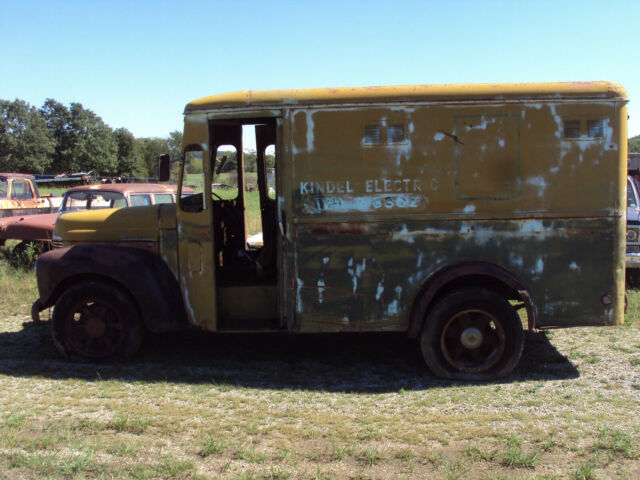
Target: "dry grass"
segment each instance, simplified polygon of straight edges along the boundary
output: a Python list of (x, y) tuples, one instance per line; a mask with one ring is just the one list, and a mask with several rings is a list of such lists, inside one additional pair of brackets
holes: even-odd
[(217, 336), (194, 334), (149, 337), (137, 359), (126, 365), (77, 365), (60, 360), (50, 341), (47, 322), (36, 326), (28, 321), (30, 302), (37, 296), (32, 272), (16, 272), (0, 265), (0, 392), (0, 478), (165, 478), (294, 479), (365, 478), (528, 478), (638, 478), (640, 474), (640, 421), (637, 414), (640, 398), (640, 292), (630, 291), (627, 325), (614, 328), (589, 328), (529, 334), (523, 359), (515, 373), (504, 381), (485, 384), (463, 384), (436, 379), (423, 367), (417, 345), (400, 335), (288, 336), (259, 335)]

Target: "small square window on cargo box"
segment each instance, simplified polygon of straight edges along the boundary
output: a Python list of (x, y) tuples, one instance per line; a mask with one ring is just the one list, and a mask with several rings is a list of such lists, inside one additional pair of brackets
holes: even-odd
[(364, 128), (364, 133), (363, 144), (374, 144), (381, 143), (381, 130), (382, 130), (380, 125), (366, 125)]
[(580, 138), (580, 120), (564, 120), (564, 138)]
[(405, 141), (404, 125), (390, 125), (388, 128), (388, 143), (401, 143)]
[(604, 127), (603, 122), (600, 118), (599, 120), (587, 120), (587, 136), (591, 138), (599, 138), (603, 137)]

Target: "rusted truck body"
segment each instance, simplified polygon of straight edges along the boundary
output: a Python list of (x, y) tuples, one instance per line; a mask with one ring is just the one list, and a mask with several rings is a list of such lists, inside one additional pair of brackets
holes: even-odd
[(71, 188), (60, 198), (59, 210), (55, 213), (49, 213), (26, 215), (17, 215), (0, 219), (0, 243), (4, 244), (5, 240), (17, 240), (21, 242), (36, 242), (41, 252), (49, 249), (51, 245), (55, 223), (59, 215), (73, 211), (109, 208), (115, 208), (166, 203), (174, 203), (177, 189), (176, 185), (167, 185), (140, 183), (123, 183), (121, 184), (100, 184), (88, 186), (79, 186)]
[[(39, 309), (53, 304), (53, 338), (62, 353), (73, 358), (107, 359), (132, 355), (146, 330), (165, 331), (193, 326), (213, 332), (282, 331), (295, 333), (401, 331), (419, 340), (426, 363), (437, 376), (476, 380), (508, 375), (520, 359), (524, 334), (518, 308), (530, 329), (619, 324), (623, 321), (624, 297), (627, 98), (623, 87), (605, 82), (316, 89), (229, 93), (196, 100), (186, 106), (180, 186), (185, 180), (184, 168), (201, 162), (202, 190), (171, 207), (149, 210), (88, 212), (63, 216), (55, 226), (65, 248), (47, 253), (38, 261)], [(243, 152), (243, 132), (255, 135), (264, 246), (255, 253), (246, 247), (244, 188), (232, 199), (221, 199), (210, 186), (217, 181), (219, 153), (230, 148)], [(275, 195), (269, 195), (264, 160), (267, 150), (275, 152)], [(105, 309), (82, 314), (81, 305), (106, 305)], [(238, 155), (238, 185), (244, 184), (242, 155)], [(166, 157), (161, 163), (161, 177), (169, 171)], [(91, 288), (76, 283), (90, 279)]]
[(14, 173), (0, 173), (0, 218), (18, 215), (22, 215), (39, 214), (53, 212), (59, 208), (61, 199), (60, 197), (45, 196), (40, 196), (35, 180), (33, 175)]

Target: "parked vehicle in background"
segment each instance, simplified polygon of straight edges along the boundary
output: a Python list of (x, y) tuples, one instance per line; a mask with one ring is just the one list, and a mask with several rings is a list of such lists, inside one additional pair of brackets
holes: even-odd
[(60, 207), (61, 197), (40, 195), (33, 175), (14, 173), (0, 173), (0, 218), (18, 215), (24, 215), (48, 213), (56, 211)]
[[(186, 105), (179, 193), (188, 173), (202, 179), (194, 195), (180, 199), (177, 206), (65, 214), (56, 223), (55, 238), (65, 246), (42, 255), (37, 263), (39, 294), (34, 311), (54, 305), (52, 324), (53, 340), (61, 354), (74, 359), (95, 361), (128, 358), (139, 349), (145, 330), (160, 332), (180, 330), (192, 326), (212, 332), (287, 332), (291, 333), (401, 331), (419, 340), (425, 362), (437, 376), (480, 381), (507, 375), (519, 361), (525, 340), (518, 309), (525, 309), (529, 329), (620, 324), (623, 320), (627, 97), (623, 87), (607, 82), (581, 83), (383, 87), (238, 92), (202, 98)], [(255, 251), (246, 245), (243, 140), (249, 132), (255, 136), (263, 247)], [(237, 190), (222, 196), (211, 189), (218, 180), (221, 152), (236, 151)], [(275, 193), (269, 194), (265, 157), (267, 151), (275, 151)], [(169, 176), (168, 156), (161, 158), (160, 179)]]
[(640, 153), (631, 153), (628, 155), (627, 198), (627, 220), (626, 243), (626, 260), (627, 278), (635, 288), (640, 286), (640, 182)]
[(39, 251), (45, 251), (50, 248), (55, 223), (59, 215), (74, 211), (138, 206), (171, 203), (175, 203), (177, 186), (176, 185), (123, 183), (124, 184), (102, 184), (87, 186), (79, 186), (68, 189), (61, 199), (60, 212), (47, 214), (16, 216), (0, 219), (0, 245), (11, 239), (23, 242), (15, 247), (19, 251), (24, 249), (27, 243), (36, 241)]

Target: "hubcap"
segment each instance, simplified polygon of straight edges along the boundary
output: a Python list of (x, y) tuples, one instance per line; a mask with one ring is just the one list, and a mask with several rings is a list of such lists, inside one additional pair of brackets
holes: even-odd
[(474, 327), (469, 327), (463, 331), (460, 337), (460, 340), (463, 346), (468, 349), (476, 349), (482, 344), (483, 338), (482, 334), (480, 330)]
[(467, 310), (459, 311), (450, 318), (443, 327), (440, 338), (440, 344), (442, 355), (450, 366), (461, 372), (476, 373), (487, 371), (495, 365), (502, 357), (505, 351), (506, 337), (502, 323), (492, 313), (485, 310), (472, 308)]
[(69, 311), (65, 321), (65, 334), (72, 350), (82, 357), (89, 359), (104, 359), (114, 354), (126, 340), (126, 329), (122, 316), (111, 302), (106, 299), (83, 298), (77, 301)]
[(99, 338), (104, 336), (106, 331), (106, 326), (104, 321), (96, 316), (91, 316), (87, 321), (85, 327), (85, 332), (88, 337), (94, 339)]

